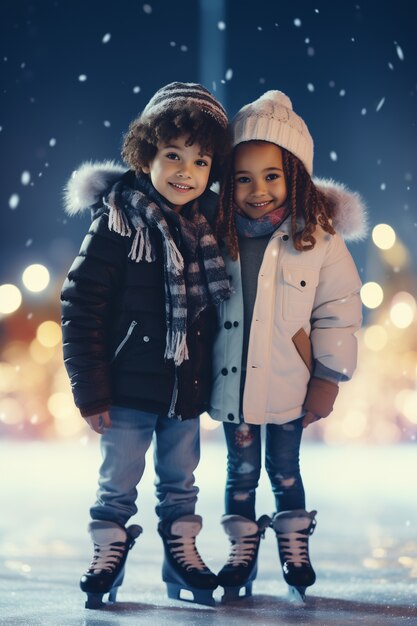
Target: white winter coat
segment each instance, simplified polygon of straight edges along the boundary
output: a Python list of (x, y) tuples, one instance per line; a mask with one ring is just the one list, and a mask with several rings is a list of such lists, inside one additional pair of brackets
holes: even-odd
[[(243, 401), (244, 422), (255, 424), (271, 423), (282, 424), (298, 418), (304, 413), (303, 406), (314, 360), (342, 375), (341, 379), (348, 380), (355, 370), (357, 357), (357, 343), (355, 333), (361, 325), (362, 311), (359, 293), (361, 282), (353, 260), (340, 234), (329, 235), (318, 226), (315, 232), (316, 244), (313, 250), (298, 252), (293, 246), (290, 233), (290, 221), (288, 218), (275, 232), (268, 243), (260, 269), (249, 339), (246, 380)], [(239, 423), (241, 363), (243, 344), (243, 305), (240, 260), (232, 261), (225, 251), (225, 263), (235, 293), (219, 307), (219, 329), (214, 348), (214, 383), (209, 412), (214, 419)], [(366, 223), (364, 206), (358, 196), (331, 182), (315, 182), (336, 203), (337, 211), (333, 226), (348, 239), (361, 238), (364, 234)]]

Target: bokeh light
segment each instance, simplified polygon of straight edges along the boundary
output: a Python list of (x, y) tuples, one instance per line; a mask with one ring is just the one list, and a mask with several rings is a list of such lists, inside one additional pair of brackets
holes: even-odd
[(32, 264), (27, 267), (24, 271), (22, 275), (22, 280), (25, 286), (29, 291), (34, 292), (39, 292), (44, 290), (48, 286), (50, 279), (50, 275), (48, 269), (44, 265), (38, 264)]
[(373, 325), (368, 327), (365, 331), (364, 336), (364, 340), (365, 346), (371, 350), (376, 351), (382, 350), (386, 346), (388, 339), (388, 334), (386, 330), (383, 326), (379, 325)]
[(39, 325), (36, 335), (37, 339), (41, 345), (48, 348), (52, 348), (60, 344), (61, 340), (61, 329), (57, 322), (53, 321), (45, 321)]
[(22, 296), (20, 291), (15, 285), (11, 284), (4, 284), (0, 286), (0, 314), (6, 315), (15, 312), (20, 306), (22, 302)]
[(383, 289), (378, 283), (370, 281), (364, 284), (361, 289), (360, 292), (361, 299), (363, 303), (367, 308), (372, 309), (377, 308), (382, 303), (384, 295)]
[(390, 313), (390, 318), (394, 325), (398, 328), (404, 329), (411, 325), (413, 321), (416, 309), (416, 302), (413, 296), (407, 292), (398, 292), (394, 297), (391, 304)]
[(386, 224), (378, 224), (373, 228), (372, 233), (372, 239), (375, 245), (379, 248), (383, 250), (387, 250), (391, 248), (394, 244), (396, 240), (396, 234), (394, 230), (390, 225)]

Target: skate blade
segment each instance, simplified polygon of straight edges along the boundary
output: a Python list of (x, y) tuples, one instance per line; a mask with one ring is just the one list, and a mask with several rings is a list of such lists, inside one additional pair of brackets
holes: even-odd
[(100, 593), (87, 593), (87, 600), (85, 603), (85, 608), (88, 609), (100, 609), (104, 607), (105, 605), (102, 600), (104, 594)]
[(103, 602), (102, 598), (106, 593), (87, 593), (87, 600), (85, 603), (85, 609), (102, 609), (108, 604), (116, 602), (117, 593), (119, 588), (118, 586), (112, 588), (108, 593), (108, 603)]
[(166, 583), (167, 587), (167, 593), (169, 598), (208, 606), (215, 606), (215, 601), (213, 597), (213, 590), (207, 590), (190, 587), (184, 587), (176, 583)]
[(306, 587), (303, 587), (299, 586), (299, 587), (288, 585), (289, 598), (291, 602), (295, 604), (304, 605), (306, 600), (305, 591)]
[(247, 584), (239, 586), (224, 586), (224, 593), (221, 599), (222, 603), (228, 603), (237, 601), (242, 599), (247, 598), (252, 596), (252, 582), (247, 583)]

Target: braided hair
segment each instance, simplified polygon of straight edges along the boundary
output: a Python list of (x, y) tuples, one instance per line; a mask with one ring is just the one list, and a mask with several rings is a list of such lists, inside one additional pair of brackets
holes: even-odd
[[(296, 250), (301, 251), (309, 250), (314, 248), (316, 241), (314, 233), (318, 224), (325, 232), (334, 235), (335, 231), (331, 223), (334, 214), (335, 208), (328, 198), (316, 186), (300, 160), (286, 149), (282, 148), (284, 174), (288, 191), (288, 201), (290, 212), (292, 241)], [(230, 256), (233, 260), (237, 260), (239, 250), (238, 239), (234, 219), (233, 197), (234, 189), (234, 179), (232, 167), (230, 165), (219, 195), (219, 208), (216, 221), (216, 234), (219, 239), (224, 239), (227, 245)], [(305, 225), (297, 231), (297, 221), (301, 218)]]

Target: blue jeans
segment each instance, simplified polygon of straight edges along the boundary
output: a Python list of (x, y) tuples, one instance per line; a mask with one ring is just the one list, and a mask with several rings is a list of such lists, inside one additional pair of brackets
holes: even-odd
[[(255, 497), (260, 475), (262, 462), (261, 447), (261, 426), (242, 422), (239, 424), (223, 423), (228, 452), (227, 463), (227, 476), (225, 496), (225, 508), (226, 514), (237, 514), (256, 521), (255, 504)], [(282, 425), (267, 424), (265, 436), (265, 467), (269, 477), (275, 499), (276, 511), (281, 511), (299, 509), (305, 509), (305, 495), (299, 465), (299, 452), (303, 428), (302, 425), (303, 417)]]
[(156, 476), (155, 483), (158, 502), (156, 512), (160, 519), (173, 521), (182, 515), (194, 514), (198, 490), (194, 483), (194, 471), (199, 463), (200, 451), (199, 418), (180, 421), (163, 416), (123, 407), (112, 407), (110, 411), (112, 426), (101, 435), (101, 449), (103, 460), (100, 470), (97, 500), (90, 510), (91, 519), (113, 521), (124, 527), (130, 517), (136, 513), (137, 486), (141, 479), (145, 468), (145, 455), (153, 439), (154, 445), (154, 463)]

